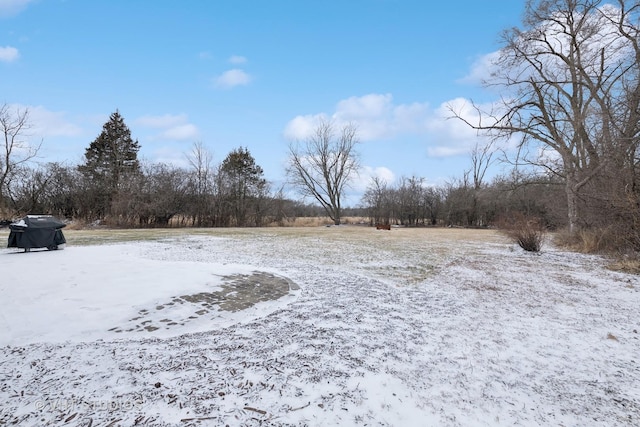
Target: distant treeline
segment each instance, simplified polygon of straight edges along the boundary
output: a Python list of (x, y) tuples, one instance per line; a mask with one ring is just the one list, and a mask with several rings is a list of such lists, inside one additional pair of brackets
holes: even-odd
[[(11, 220), (30, 213), (50, 214), (84, 224), (94, 223), (114, 227), (250, 227), (291, 224), (300, 217), (325, 217), (327, 208), (286, 197), (282, 188), (274, 189), (264, 177), (263, 172), (247, 148), (240, 147), (232, 151), (218, 164), (213, 164), (211, 154), (198, 142), (187, 155), (188, 167), (179, 167), (171, 164), (139, 162), (137, 155), (139, 144), (131, 138), (129, 130), (117, 110), (104, 125), (102, 133), (86, 149), (84, 162), (78, 166), (53, 163), (41, 165), (25, 161), (6, 162), (0, 182), (0, 220)], [(371, 225), (487, 227), (506, 223), (513, 217), (534, 221), (549, 230), (567, 227), (568, 206), (565, 179), (557, 174), (527, 176), (514, 172), (485, 183), (483, 178), (492, 157), (484, 152), (473, 151), (473, 169), (464, 173), (462, 178), (440, 186), (430, 186), (423, 177), (404, 177), (394, 183), (373, 179), (357, 207), (341, 208), (341, 215), (362, 217)], [(636, 194), (635, 188), (630, 192), (613, 191), (620, 180), (602, 167), (583, 187), (574, 207), (579, 212), (580, 230), (598, 230), (609, 234), (612, 247), (640, 249), (639, 212), (635, 197), (620, 198), (621, 194)]]
[[(273, 191), (248, 151), (242, 148), (234, 151), (218, 166), (183, 168), (161, 163), (141, 164), (135, 171), (124, 172), (116, 185), (110, 185), (108, 180), (89, 175), (80, 167), (51, 163), (37, 167), (24, 167), (7, 188), (5, 216), (8, 220), (29, 213), (45, 213), (89, 224), (94, 222), (115, 227), (208, 227), (285, 225), (300, 217), (322, 217), (326, 215), (323, 207), (284, 197), (282, 191)], [(401, 178), (394, 186), (377, 182), (369, 187), (358, 206), (343, 209), (343, 217), (362, 217), (371, 225), (379, 223), (407, 226), (443, 226), (486, 227), (515, 212), (542, 219), (550, 228), (563, 227), (566, 221), (566, 205), (561, 181), (502, 177), (478, 188), (462, 180), (439, 186), (426, 186), (423, 177)]]

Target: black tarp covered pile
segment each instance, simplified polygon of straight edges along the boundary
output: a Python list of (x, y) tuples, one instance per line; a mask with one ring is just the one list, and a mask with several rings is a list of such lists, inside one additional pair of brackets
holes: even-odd
[(61, 229), (67, 225), (50, 215), (28, 215), (19, 221), (9, 224), (10, 232), (8, 240), (8, 247), (23, 248), (27, 251), (34, 248), (46, 248), (50, 250), (58, 249), (59, 245), (67, 243)]

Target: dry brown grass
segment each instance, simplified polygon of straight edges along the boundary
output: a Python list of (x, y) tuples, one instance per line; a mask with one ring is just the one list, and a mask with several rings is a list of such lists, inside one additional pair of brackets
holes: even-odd
[[(484, 242), (503, 243), (507, 240), (499, 233), (493, 230), (477, 229), (443, 228), (392, 228), (390, 232), (385, 230), (376, 230), (375, 227), (345, 225), (328, 227), (322, 225), (314, 226), (267, 227), (255, 228), (204, 228), (132, 229), (81, 229), (65, 228), (63, 231), (69, 245), (88, 245), (135, 241), (160, 240), (170, 238), (179, 238), (190, 235), (200, 235), (218, 237), (261, 237), (270, 236), (288, 238), (318, 238), (349, 242), (355, 244), (379, 245), (383, 247), (394, 246), (410, 249), (426, 245), (447, 246), (454, 242)], [(0, 236), (8, 236), (8, 228), (0, 232)]]
[[(268, 225), (270, 227), (316, 227), (333, 225), (333, 221), (328, 217), (300, 217), (296, 218), (288, 219), (281, 222), (274, 222)], [(366, 225), (369, 223), (367, 217), (343, 217), (341, 221), (343, 225)]]
[(636, 259), (622, 258), (624, 259), (617, 260), (606, 266), (611, 270), (639, 275), (640, 273), (640, 259)]
[(611, 228), (600, 228), (596, 229), (582, 230), (571, 236), (566, 229), (554, 234), (554, 244), (564, 249), (576, 252), (590, 254), (601, 254), (611, 257), (611, 262), (606, 266), (610, 270), (633, 274), (640, 274), (640, 254), (623, 249), (628, 243), (620, 240), (620, 236), (615, 233)]
[(597, 253), (603, 251), (605, 247), (605, 243), (608, 239), (607, 230), (599, 229), (593, 229), (591, 230), (582, 230), (572, 235), (566, 230), (562, 230), (554, 234), (554, 243), (559, 246), (575, 252), (586, 253)]

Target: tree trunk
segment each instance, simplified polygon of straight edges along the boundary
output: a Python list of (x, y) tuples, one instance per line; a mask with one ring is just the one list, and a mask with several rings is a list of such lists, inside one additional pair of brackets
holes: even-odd
[(571, 176), (567, 176), (566, 180), (565, 189), (567, 197), (568, 223), (569, 234), (573, 236), (578, 230), (578, 221), (579, 217), (578, 208), (578, 203), (577, 184), (575, 178)]

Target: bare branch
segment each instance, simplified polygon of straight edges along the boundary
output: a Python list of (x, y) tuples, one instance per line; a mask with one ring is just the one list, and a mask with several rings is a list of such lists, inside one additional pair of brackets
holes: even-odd
[(17, 171), (20, 166), (35, 158), (41, 146), (42, 140), (38, 145), (34, 146), (28, 143), (25, 139), (28, 135), (27, 132), (30, 128), (29, 115), (29, 109), (14, 108), (4, 103), (0, 108), (0, 130), (3, 138), (2, 155), (0, 158), (0, 209), (5, 205), (5, 198), (8, 193), (7, 185), (11, 182), (13, 176)]
[(289, 145), (289, 164), (287, 168), (287, 174), (291, 183), (305, 196), (314, 198), (326, 211), (335, 224), (340, 224), (343, 194), (351, 179), (359, 170), (359, 163), (355, 149), (358, 142), (356, 126), (350, 124), (343, 126), (340, 130), (340, 135), (336, 135), (335, 126), (332, 122), (323, 120), (319, 122), (311, 136), (304, 141), (297, 141)]

